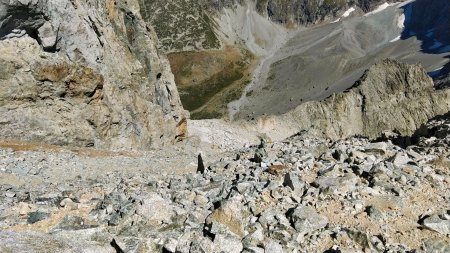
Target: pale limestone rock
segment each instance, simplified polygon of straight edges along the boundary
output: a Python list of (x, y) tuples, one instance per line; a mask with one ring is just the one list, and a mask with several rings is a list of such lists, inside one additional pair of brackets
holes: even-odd
[[(126, 149), (145, 149), (170, 144), (180, 135), (177, 129), (178, 123), (188, 116), (181, 105), (169, 64), (165, 57), (158, 54), (155, 46), (157, 38), (151, 26), (146, 25), (140, 16), (138, 1), (108, 1), (96, 2), (88, 0), (77, 1), (61, 0), (19, 1), (13, 0), (6, 3), (0, 2), (0, 20), (5, 20), (0, 25), (0, 62), (2, 66), (0, 81), (0, 111), (3, 116), (1, 138), (25, 141), (76, 146), (93, 146), (97, 148)], [(12, 15), (16, 9), (21, 9), (20, 15)], [(22, 35), (16, 31), (26, 31), (27, 35)], [(37, 41), (33, 39), (35, 34), (39, 35)], [(52, 48), (57, 49), (53, 54)]]
[(137, 214), (142, 216), (146, 218), (151, 224), (159, 224), (164, 221), (170, 221), (170, 219), (174, 214), (173, 210), (166, 200), (162, 198), (159, 194), (155, 193), (151, 193), (142, 200), (142, 205), (139, 206), (136, 212)]
[(46, 22), (45, 24), (38, 29), (38, 33), (41, 44), (44, 49), (45, 50), (49, 50), (53, 47), (54, 47), (57, 41), (57, 35), (53, 27), (50, 22)]
[(242, 209), (242, 205), (243, 197), (239, 195), (237, 196), (225, 201), (224, 202), (221, 207), (216, 210), (207, 218), (206, 223), (212, 225), (213, 229), (217, 226), (224, 226), (230, 232), (240, 237), (244, 237), (244, 227), (246, 219), (246, 212)]

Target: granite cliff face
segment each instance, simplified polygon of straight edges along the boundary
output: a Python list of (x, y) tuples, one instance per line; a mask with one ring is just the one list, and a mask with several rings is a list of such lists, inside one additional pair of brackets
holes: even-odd
[(80, 1), (58, 0), (23, 0), (5, 1), (1, 0), (0, 5), (0, 59), (1, 65), (0, 90), (1, 138), (64, 145), (125, 149), (136, 148), (144, 149), (169, 143), (182, 133), (177, 132), (177, 126), (187, 114), (182, 108), (169, 63), (166, 58), (158, 54), (155, 47), (157, 39), (153, 29), (141, 19), (138, 1), (104, 1), (84, 0)]
[(424, 69), (418, 65), (409, 65), (390, 60), (385, 60), (369, 68), (363, 76), (353, 87), (342, 93), (337, 93), (322, 101), (313, 101), (302, 104), (293, 111), (282, 116), (284, 121), (287, 116), (303, 129), (312, 129), (319, 132), (323, 132), (326, 136), (334, 139), (345, 138), (352, 136), (362, 136), (374, 139), (381, 137), (384, 132), (393, 132), (405, 136), (410, 136), (423, 124), (433, 117), (447, 113), (449, 109), (449, 100), (448, 91), (436, 91), (433, 87), (433, 82)]

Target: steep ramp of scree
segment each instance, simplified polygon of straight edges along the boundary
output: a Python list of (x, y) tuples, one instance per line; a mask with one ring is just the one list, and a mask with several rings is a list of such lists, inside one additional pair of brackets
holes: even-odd
[[(421, 63), (427, 71), (432, 71), (443, 67), (448, 62), (449, 42), (448, 1), (442, 0), (418, 0), (386, 6), (383, 10), (374, 12), (364, 16), (351, 18), (301, 31), (291, 39), (264, 64), (269, 66), (263, 69), (254, 80), (257, 80), (247, 92), (248, 96), (241, 100), (234, 118), (253, 118), (266, 114), (283, 114), (295, 108), (299, 105), (307, 101), (324, 99), (334, 93), (345, 90), (361, 77), (365, 69), (379, 60), (386, 58), (392, 58), (408, 63)], [(423, 24), (419, 20), (425, 20)]]

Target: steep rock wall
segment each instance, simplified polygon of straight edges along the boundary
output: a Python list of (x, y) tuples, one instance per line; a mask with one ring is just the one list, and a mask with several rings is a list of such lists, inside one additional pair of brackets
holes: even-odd
[(112, 1), (80, 0), (76, 1), (62, 0), (0, 0), (0, 61), (2, 65), (0, 81), (0, 138), (65, 145), (120, 149), (144, 149), (160, 146), (174, 141), (176, 137), (184, 133), (177, 132), (177, 124), (188, 115), (182, 108), (171, 71), (167, 59), (157, 53), (155, 46), (157, 39), (152, 27), (146, 24), (140, 16), (139, 2), (133, 0), (124, 2), (120, 0)]

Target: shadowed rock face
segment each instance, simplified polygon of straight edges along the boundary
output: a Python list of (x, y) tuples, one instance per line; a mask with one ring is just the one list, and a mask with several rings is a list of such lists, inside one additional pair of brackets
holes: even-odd
[(376, 64), (366, 71), (362, 78), (351, 88), (344, 92), (335, 94), (322, 101), (313, 101), (302, 104), (293, 111), (281, 116), (281, 121), (291, 121), (298, 125), (300, 129), (321, 132), (332, 139), (354, 136), (363, 136), (372, 139), (378, 138), (385, 132), (395, 132), (404, 136), (409, 136), (430, 118), (444, 114), (449, 111), (449, 99), (447, 91), (434, 91), (433, 82), (422, 67), (418, 65), (409, 65), (390, 60), (384, 60), (383, 62)]
[(450, 62), (444, 66), (440, 72), (438, 77), (435, 80), (436, 87), (440, 89), (445, 88), (450, 88)]
[(417, 0), (402, 7), (405, 17), (405, 28), (401, 35), (401, 39), (406, 39), (411, 37), (415, 37), (422, 42), (421, 48), (423, 52), (430, 54), (440, 54), (450, 52), (450, 19), (449, 15), (450, 11), (450, 2), (445, 0)]
[(174, 141), (177, 134), (176, 124), (187, 116), (181, 105), (168, 61), (157, 53), (155, 48), (156, 36), (150, 26), (146, 25), (140, 16), (138, 1), (100, 1), (39, 0), (25, 1), (0, 1), (0, 59), (1, 65), (0, 90), (1, 138), (65, 145), (123, 149), (156, 147)]

